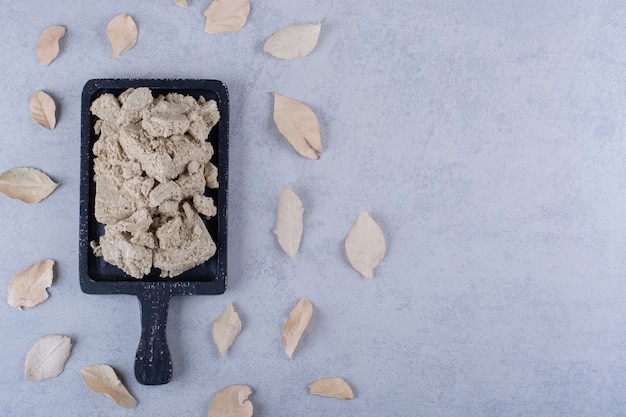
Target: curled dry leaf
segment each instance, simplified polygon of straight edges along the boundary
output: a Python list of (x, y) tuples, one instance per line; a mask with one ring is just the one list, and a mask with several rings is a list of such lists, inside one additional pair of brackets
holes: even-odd
[(10, 198), (21, 200), (26, 203), (38, 203), (52, 193), (59, 185), (50, 179), (50, 177), (43, 172), (35, 168), (19, 167), (5, 172), (0, 175), (0, 192)]
[(31, 95), (30, 104), (30, 113), (31, 119), (46, 129), (53, 130), (56, 124), (56, 104), (52, 97), (43, 91), (39, 90)]
[(251, 417), (253, 414), (253, 406), (248, 398), (252, 392), (251, 388), (248, 386), (239, 384), (226, 387), (217, 393), (212, 400), (208, 410), (208, 417)]
[(386, 246), (384, 236), (382, 231), (378, 224), (373, 220), (367, 212), (362, 212), (359, 216), (355, 224), (349, 233), (345, 241), (345, 245), (346, 253), (352, 267), (367, 279), (372, 279), (374, 269), (382, 260), (385, 254)]
[(273, 115), (276, 125), (281, 133), (290, 143), (298, 153), (310, 159), (319, 159), (322, 149), (319, 123), (317, 118), (313, 111), (305, 104), (296, 100), (288, 98), (273, 92), (274, 100), (274, 111)]
[(64, 366), (70, 355), (71, 349), (71, 339), (67, 336), (52, 334), (43, 337), (36, 341), (27, 353), (25, 361), (25, 377), (27, 381), (41, 381), (53, 378), (57, 376), (64, 370)]
[(337, 377), (330, 377), (321, 379), (309, 385), (310, 394), (341, 399), (350, 400), (354, 398), (354, 395), (352, 390), (348, 383), (342, 379)]
[(245, 25), (250, 11), (250, 0), (214, 0), (209, 7), (205, 10), (204, 14), (206, 18), (205, 27), (205, 32), (212, 34), (226, 32), (237, 32)]
[(52, 26), (45, 29), (40, 35), (36, 49), (36, 52), (39, 64), (45, 66), (49, 65), (58, 55), (59, 51), (59, 41), (65, 34), (66, 28), (63, 26)]
[(173, 2), (177, 5), (181, 7), (188, 7), (187, 0), (173, 0)]
[(106, 32), (111, 42), (113, 49), (113, 58), (115, 59), (119, 57), (121, 53), (129, 50), (136, 44), (138, 37), (138, 29), (132, 17), (128, 14), (123, 13), (116, 16), (110, 21), (107, 27)]
[(213, 323), (213, 338), (221, 357), (225, 357), (228, 350), (241, 330), (241, 321), (236, 311), (235, 311), (232, 303), (230, 303), (225, 310)]
[(310, 301), (306, 297), (302, 297), (294, 308), (290, 313), (290, 318), (285, 323), (282, 330), (282, 335), (284, 347), (287, 356), (291, 359), (303, 333), (308, 325), (313, 313), (313, 307)]
[(8, 285), (7, 292), (7, 301), (9, 305), (20, 310), (24, 307), (28, 308), (39, 304), (46, 300), (49, 296), (46, 290), (51, 286), (53, 279), (53, 272), (54, 260), (47, 259), (33, 264), (12, 278)]
[(303, 231), (303, 225), (302, 221), (304, 209), (301, 201), (295, 192), (288, 188), (284, 188), (282, 192), (278, 207), (277, 213), (276, 224), (274, 229), (278, 242), (285, 252), (294, 260), (298, 251)]
[(82, 369), (80, 373), (85, 383), (93, 392), (102, 393), (110, 397), (119, 405), (126, 408), (132, 408), (136, 406), (137, 402), (120, 381), (112, 367), (105, 364), (87, 366)]
[(264, 45), (264, 51), (272, 56), (283, 59), (288, 60), (308, 55), (316, 47), (321, 29), (321, 23), (316, 24), (292, 24), (284, 27), (267, 39)]

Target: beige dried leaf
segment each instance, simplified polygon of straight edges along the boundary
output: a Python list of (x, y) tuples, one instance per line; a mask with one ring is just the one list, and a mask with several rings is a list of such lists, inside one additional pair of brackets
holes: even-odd
[(296, 100), (288, 98), (273, 92), (274, 100), (274, 111), (273, 115), (276, 125), (281, 133), (290, 143), (298, 153), (310, 159), (319, 159), (322, 149), (319, 123), (317, 118), (313, 111), (305, 104)]
[(214, 0), (209, 7), (205, 10), (204, 14), (206, 18), (205, 27), (205, 32), (212, 34), (226, 32), (237, 32), (245, 25), (250, 11), (250, 0)]
[(294, 308), (290, 313), (290, 318), (285, 323), (282, 330), (282, 335), (284, 347), (287, 356), (291, 359), (303, 333), (308, 325), (313, 313), (313, 307), (310, 301), (306, 297), (302, 297)]
[(250, 386), (238, 384), (240, 385), (232, 385), (225, 388), (218, 392), (211, 401), (208, 411), (208, 417), (251, 417), (253, 414), (253, 406), (248, 398), (252, 392)]
[(310, 394), (346, 400), (350, 400), (354, 398), (354, 395), (352, 390), (348, 383), (341, 378), (335, 377), (331, 377), (329, 378), (324, 378), (316, 381), (309, 385)]
[(355, 224), (349, 233), (345, 241), (345, 248), (347, 256), (352, 267), (367, 279), (373, 279), (373, 269), (382, 261), (385, 254), (386, 246), (383, 232), (379, 226), (370, 216), (367, 212), (362, 212), (359, 216)]
[(177, 5), (181, 7), (188, 7), (187, 0), (173, 0), (173, 2)]
[(302, 202), (295, 192), (288, 188), (283, 188), (277, 211), (276, 225), (273, 231), (276, 234), (278, 242), (285, 252), (293, 259), (295, 259), (300, 244), (303, 231), (303, 224), (302, 220), (304, 210)]
[(0, 175), (0, 192), (10, 198), (21, 200), (26, 203), (38, 203), (52, 193), (61, 184), (53, 182), (48, 175), (41, 171), (35, 168), (19, 167), (5, 172)]
[(80, 372), (85, 383), (94, 393), (102, 393), (113, 399), (119, 405), (126, 408), (132, 408), (136, 406), (137, 402), (120, 381), (112, 367), (105, 364), (98, 364), (85, 367)]
[(12, 278), (8, 285), (7, 292), (7, 300), (8, 304), (15, 308), (20, 310), (24, 307), (28, 308), (39, 304), (49, 298), (49, 293), (45, 290), (51, 286), (53, 279), (53, 267), (55, 262), (51, 259), (47, 259), (33, 264)]
[(316, 47), (321, 29), (321, 23), (316, 24), (292, 24), (284, 27), (268, 38), (264, 45), (264, 51), (273, 56), (282, 59), (288, 60), (308, 55)]
[(221, 357), (225, 357), (228, 350), (241, 330), (241, 322), (239, 316), (235, 310), (232, 303), (230, 303), (225, 310), (213, 323), (213, 338)]
[(137, 43), (138, 35), (138, 30), (133, 18), (128, 14), (124, 13), (116, 16), (110, 21), (107, 27), (106, 32), (111, 42), (113, 50), (113, 58), (117, 59), (121, 53), (129, 50)]
[(65, 34), (66, 28), (63, 26), (52, 26), (45, 29), (40, 35), (36, 49), (37, 58), (40, 65), (45, 66), (49, 65), (58, 55), (59, 51), (59, 41)]
[(43, 337), (36, 341), (27, 353), (25, 361), (25, 379), (28, 381), (41, 381), (53, 378), (59, 375), (64, 370), (64, 366), (70, 355), (71, 349), (71, 339), (67, 336), (52, 334)]
[(43, 91), (39, 90), (31, 95), (30, 104), (30, 113), (31, 119), (43, 127), (49, 130), (54, 130), (56, 123), (56, 104), (52, 97)]

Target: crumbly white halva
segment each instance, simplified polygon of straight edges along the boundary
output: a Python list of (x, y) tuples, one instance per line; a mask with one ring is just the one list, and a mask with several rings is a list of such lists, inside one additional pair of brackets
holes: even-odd
[(212, 198), (204, 195), (205, 187), (218, 188), (218, 168), (210, 162), (215, 151), (207, 140), (209, 133), (219, 120), (220, 115), (215, 101), (172, 93), (154, 98), (149, 88), (130, 88), (117, 97), (109, 93), (103, 94), (92, 103), (90, 111), (99, 118), (94, 127), (100, 137), (94, 144), (95, 217), (98, 222), (105, 224), (105, 232), (98, 242), (91, 242), (95, 255), (103, 257), (105, 261), (118, 267), (132, 277), (141, 278), (150, 273), (153, 266), (160, 269), (162, 277), (174, 277), (206, 261), (216, 253), (216, 246), (199, 215), (209, 218), (215, 216), (217, 211)]

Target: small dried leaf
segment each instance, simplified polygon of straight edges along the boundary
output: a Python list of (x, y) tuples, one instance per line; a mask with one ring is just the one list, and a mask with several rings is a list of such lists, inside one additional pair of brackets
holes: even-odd
[(80, 373), (86, 385), (95, 393), (102, 393), (110, 397), (119, 405), (126, 408), (132, 408), (136, 406), (137, 402), (133, 396), (126, 389), (117, 376), (113, 368), (105, 364), (87, 366), (82, 369)]
[(47, 66), (58, 56), (59, 50), (59, 41), (65, 34), (66, 28), (63, 26), (52, 26), (45, 29), (41, 34), (38, 41), (36, 52), (39, 64), (43, 66)]
[(237, 32), (245, 25), (250, 11), (250, 0), (214, 0), (209, 7), (205, 10), (204, 14), (206, 18), (205, 27), (205, 32), (212, 34), (226, 32)]
[(309, 385), (310, 394), (341, 399), (350, 400), (354, 398), (353, 392), (350, 386), (343, 379), (336, 377), (332, 377), (330, 378), (323, 378)]
[(113, 58), (115, 59), (119, 57), (121, 53), (129, 50), (136, 44), (138, 37), (138, 30), (133, 18), (128, 14), (124, 13), (116, 16), (110, 21), (107, 27), (106, 32), (111, 42), (113, 49)]
[(15, 168), (5, 172), (0, 175), (0, 192), (12, 199), (19, 199), (26, 203), (38, 203), (52, 193), (59, 185), (50, 179), (50, 177), (41, 171), (34, 168), (21, 167)]
[(382, 260), (385, 254), (386, 246), (384, 236), (382, 231), (378, 224), (371, 218), (367, 212), (362, 212), (359, 216), (355, 224), (349, 233), (345, 241), (345, 245), (346, 253), (352, 267), (367, 279), (373, 279), (373, 270)]
[(290, 318), (285, 323), (282, 330), (282, 335), (284, 347), (287, 356), (291, 359), (303, 333), (305, 330), (312, 316), (313, 311), (313, 307), (310, 301), (306, 297), (302, 297), (294, 308), (290, 313)]
[(246, 385), (232, 385), (223, 389), (216, 394), (212, 400), (208, 410), (208, 417), (251, 417), (253, 414), (253, 406), (248, 398), (252, 391), (250, 387)]
[(187, 0), (173, 0), (173, 2), (177, 5), (181, 7), (188, 7)]
[(53, 130), (56, 124), (56, 105), (52, 97), (43, 91), (38, 90), (31, 96), (30, 103), (30, 113), (31, 119), (43, 127), (49, 130)]
[(277, 213), (276, 224), (274, 230), (280, 245), (287, 254), (294, 260), (298, 251), (303, 231), (303, 226), (302, 219), (304, 210), (302, 202), (295, 192), (288, 188), (284, 188), (282, 192), (278, 207)]
[(225, 310), (213, 323), (213, 338), (221, 357), (225, 357), (228, 350), (241, 330), (241, 321), (236, 311), (235, 311), (232, 303), (230, 303)]
[(57, 376), (64, 370), (64, 366), (70, 355), (71, 349), (71, 339), (67, 336), (52, 334), (43, 337), (36, 341), (27, 353), (25, 361), (25, 377), (27, 381), (41, 381), (53, 378)]
[(272, 92), (274, 99), (274, 120), (280, 132), (290, 143), (298, 153), (310, 159), (319, 159), (322, 149), (319, 123), (317, 118), (313, 111), (305, 104), (293, 99), (288, 98)]
[(32, 265), (12, 278), (8, 285), (7, 292), (7, 301), (9, 305), (20, 310), (24, 307), (28, 308), (39, 304), (46, 300), (49, 296), (46, 290), (51, 286), (53, 279), (53, 271), (54, 261), (50, 259), (46, 259)]
[(272, 56), (283, 59), (288, 60), (308, 55), (316, 47), (321, 29), (321, 23), (316, 24), (294, 24), (286, 26), (268, 38), (264, 45), (264, 51)]

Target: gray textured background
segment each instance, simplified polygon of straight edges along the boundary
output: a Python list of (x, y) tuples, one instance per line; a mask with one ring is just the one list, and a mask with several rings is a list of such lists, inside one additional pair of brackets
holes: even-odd
[[(45, 304), (20, 312), (0, 302), (0, 414), (4, 416), (204, 416), (213, 395), (226, 384), (243, 383), (252, 386), (255, 416), (626, 416), (626, 143), (623, 139), (626, 116), (626, 4), (622, 1), (549, 1), (277, 0), (253, 1), (248, 23), (239, 33), (211, 35), (203, 33), (205, 0), (192, 0), (186, 10), (167, 1), (1, 1), (0, 172), (19, 165), (41, 168), (63, 185), (37, 206), (0, 197), (0, 262), (2, 287), (29, 264), (49, 256), (58, 262), (57, 277)], [(139, 335), (139, 306), (132, 296), (83, 295), (77, 281), (80, 93), (86, 80), (99, 77), (215, 78), (230, 88), (231, 112), (229, 288), (224, 295), (175, 298), (171, 305), (168, 333), (174, 364), (174, 380), (166, 386), (144, 387), (133, 379), (133, 361)], [(292, 150), (273, 124), (271, 90), (307, 103), (318, 114), (325, 149), (319, 161), (307, 161)], [(389, 251), (370, 282), (349, 268), (343, 249), (343, 240), (361, 210), (368, 210), (385, 231)], [(75, 345), (64, 372), (55, 379), (35, 384), (23, 381), (23, 359), (32, 342), (49, 332), (70, 335)], [(292, 262), (279, 248), (272, 233), (278, 197), (283, 186), (291, 186), (305, 203), (304, 235), (298, 259)], [(318, 48), (309, 56), (286, 63), (262, 53), (263, 40), (288, 23), (323, 22)], [(87, 391), (78, 370), (93, 363), (113, 364), (139, 402), (137, 410), (124, 410), (105, 397)], [(292, 362), (283, 353), (279, 330), (300, 296), (308, 296), (315, 306), (314, 317)], [(242, 316), (243, 330), (226, 359), (220, 359), (210, 335), (211, 322), (233, 301)], [(141, 32), (137, 46), (113, 62), (105, 28), (111, 17), (124, 11), (133, 15)], [(57, 129), (49, 133), (30, 121), (28, 99), (39, 88), (53, 94), (60, 107)], [(37, 65), (34, 48), (41, 30), (54, 23), (67, 26), (60, 56), (48, 68)], [(309, 396), (306, 386), (319, 377), (341, 375), (354, 387), (356, 399), (345, 401)]]

